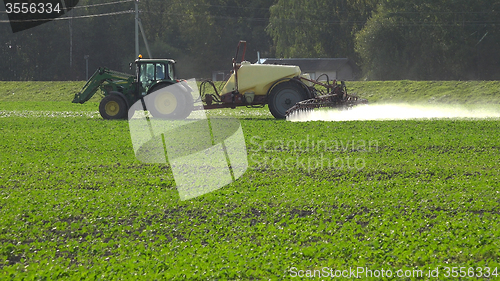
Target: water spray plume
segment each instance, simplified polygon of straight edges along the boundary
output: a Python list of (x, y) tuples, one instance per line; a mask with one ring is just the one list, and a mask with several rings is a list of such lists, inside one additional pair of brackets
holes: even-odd
[(466, 107), (458, 105), (422, 105), (400, 104), (378, 104), (373, 105), (363, 105), (357, 106), (349, 110), (342, 110), (334, 109), (324, 110), (303, 111), (297, 112), (287, 118), (288, 120), (293, 122), (316, 121), (343, 121), (366, 120), (395, 120), (418, 119), (443, 118), (500, 118), (500, 107), (471, 106), (469, 105)]

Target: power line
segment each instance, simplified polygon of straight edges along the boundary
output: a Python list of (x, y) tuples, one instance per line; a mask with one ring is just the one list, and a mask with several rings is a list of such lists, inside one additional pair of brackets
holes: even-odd
[[(270, 21), (273, 23), (298, 24), (313, 24), (317, 25), (322, 24), (328, 25), (351, 24), (355, 23), (360, 24), (364, 23), (364, 21), (343, 21), (339, 20), (335, 21), (307, 20), (283, 19), (257, 18), (245, 17), (216, 16), (210, 15), (204, 15), (199, 14), (194, 17), (205, 18), (233, 20), (244, 19), (249, 21), (262, 22), (266, 22)], [(453, 26), (490, 25), (500, 24), (500, 21), (455, 21), (457, 22), (437, 23), (416, 22), (412, 23), (385, 23), (386, 25), (397, 26)], [(123, 11), (99, 14), (76, 16), (69, 16), (51, 19), (42, 19), (20, 20), (0, 20), (0, 23), (21, 22), (26, 22), (45, 21), (49, 20), (53, 21), (100, 17), (134, 13), (133, 9), (132, 10)], [(185, 17), (185, 14), (172, 13), (145, 11), (141, 11), (141, 13), (164, 14), (174, 16)]]
[[(121, 0), (123, 1), (118, 1), (106, 3), (95, 4), (80, 6), (76, 6), (71, 9), (78, 9), (91, 7), (104, 6), (108, 5), (121, 4), (126, 3), (133, 2), (136, 0)], [(4, 10), (5, 11), (0, 11), (0, 14), (6, 14), (8, 13)]]
[(91, 7), (102, 6), (106, 5), (119, 4), (131, 2), (133, 2), (136, 0), (124, 0), (122, 1), (118, 1), (106, 3), (96, 4), (81, 6), (76, 6), (72, 8), (74, 9), (84, 8)]
[[(235, 16), (221, 16), (201, 14), (191, 14), (189, 15), (169, 12), (147, 11), (142, 11), (142, 13), (161, 14), (180, 17), (189, 17), (204, 18), (217, 19), (236, 20), (243, 19), (248, 21), (277, 23), (284, 24), (300, 24), (323, 25), (359, 24), (364, 24), (366, 21), (342, 20), (333, 20), (328, 21), (320, 20), (308, 20), (288, 19), (266, 18), (241, 17)], [(469, 20), (465, 21), (450, 21), (441, 23), (437, 22), (431, 23), (420, 21), (413, 22), (389, 23), (385, 23), (383, 24), (394, 26), (448, 26), (446, 27), (463, 25), (467, 26), (482, 25), (490, 25), (499, 24), (500, 21), (478, 21)]]
[(269, 11), (269, 8), (248, 7), (244, 6), (242, 7), (238, 6), (220, 5), (202, 4), (195, 4), (195, 5), (187, 3), (181, 3), (181, 4), (193, 6), (200, 6), (209, 7), (220, 8), (239, 9), (250, 10), (248, 9), (255, 10), (264, 10)]
[[(266, 22), (270, 21), (275, 23), (298, 24), (304, 23), (307, 24), (324, 24), (328, 25), (351, 24), (355, 23), (363, 25), (364, 21), (346, 21), (336, 20), (332, 21), (316, 20), (279, 19), (273, 18), (242, 17), (236, 16), (221, 16), (201, 14), (192, 14), (188, 16), (203, 18), (234, 20), (243, 19), (249, 21), (262, 22)], [(403, 26), (438, 26), (473, 25), (491, 25), (500, 23), (497, 21), (470, 21), (462, 21), (442, 23), (428, 23), (424, 22), (402, 23), (394, 23), (390, 25)], [(135, 11), (129, 10), (127, 11), (123, 11), (89, 15), (75, 16), (69, 16), (51, 19), (14, 20), (12, 21), (4, 20), (0, 20), (0, 23), (21, 22), (46, 21), (49, 20), (64, 20), (110, 16), (132, 13)], [(121, 0), (123, 1), (118, 1), (74, 7), (74, 9), (110, 5), (133, 2), (136, 0)], [(186, 17), (186, 14), (167, 12), (142, 10), (141, 13), (162, 14), (171, 16)], [(220, 8), (259, 9), (265, 9), (263, 8), (239, 7), (235, 6), (228, 6), (204, 4), (197, 4), (197, 6), (204, 6)], [(483, 12), (441, 12), (437, 11), (430, 13), (443, 14), (485, 14), (494, 13), (493, 11)], [(391, 15), (416, 14), (420, 12), (390, 12)], [(0, 13), (7, 13), (4, 11), (0, 11)]]
[(66, 20), (84, 18), (89, 18), (107, 16), (117, 15), (124, 14), (130, 14), (134, 12), (135, 11), (129, 10), (128, 11), (124, 11), (108, 13), (89, 15), (81, 16), (63, 17), (59, 18), (41, 19), (21, 20), (11, 20), (13, 21), (5, 20), (0, 20), (0, 23), (21, 22), (31, 22), (42, 21), (46, 21), (51, 20), (49, 21)]
[(269, 20), (269, 18), (264, 18), (248, 17), (244, 17), (232, 16), (234, 17), (228, 16), (220, 16), (201, 14), (192, 14), (188, 15), (179, 13), (164, 12), (150, 11), (144, 10), (146, 11), (141, 11), (141, 13), (147, 13), (159, 15), (159, 14), (172, 16), (185, 17), (209, 18), (212, 19), (228, 19), (232, 20), (245, 19), (251, 21), (256, 21), (265, 22)]

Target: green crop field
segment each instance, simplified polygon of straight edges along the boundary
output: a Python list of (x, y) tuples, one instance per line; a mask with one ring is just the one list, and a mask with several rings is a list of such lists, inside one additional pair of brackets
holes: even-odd
[[(495, 280), (500, 274), (500, 119), (436, 119), (385, 121), (309, 122), (276, 121), (266, 109), (229, 109), (209, 111), (208, 116), (231, 116), (239, 119), (245, 136), (249, 167), (240, 179), (218, 190), (187, 201), (180, 201), (169, 164), (143, 164), (135, 158), (127, 121), (105, 121), (99, 116), (97, 99), (83, 105), (71, 104), (72, 94), (84, 85), (80, 82), (0, 82), (0, 280), (185, 280), (280, 280), (311, 276), (323, 279), (346, 275), (362, 279), (433, 280), (480, 279)], [(500, 100), (500, 83), (496, 82), (354, 82), (347, 85), (351, 90), (375, 102), (396, 101), (440, 102), (448, 104), (487, 103), (494, 107)]]

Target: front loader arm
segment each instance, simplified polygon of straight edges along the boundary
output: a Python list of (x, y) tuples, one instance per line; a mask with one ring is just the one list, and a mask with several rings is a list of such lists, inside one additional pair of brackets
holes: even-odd
[(112, 71), (106, 68), (99, 67), (96, 71), (90, 78), (79, 93), (76, 93), (72, 103), (84, 103), (94, 96), (94, 95), (103, 83), (107, 82), (111, 84), (130, 84), (134, 82), (134, 77), (128, 74)]

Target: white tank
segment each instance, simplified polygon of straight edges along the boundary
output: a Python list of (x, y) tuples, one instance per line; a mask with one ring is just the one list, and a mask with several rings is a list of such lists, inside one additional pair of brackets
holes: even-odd
[[(238, 89), (241, 94), (248, 92), (253, 92), (257, 95), (266, 95), (270, 87), (278, 80), (284, 78), (291, 78), (296, 76), (300, 76), (301, 72), (300, 68), (298, 66), (282, 65), (260, 64), (252, 64), (247, 61), (243, 61), (238, 71)], [(236, 90), (235, 83), (235, 76), (233, 72), (221, 92), (223, 94)]]

